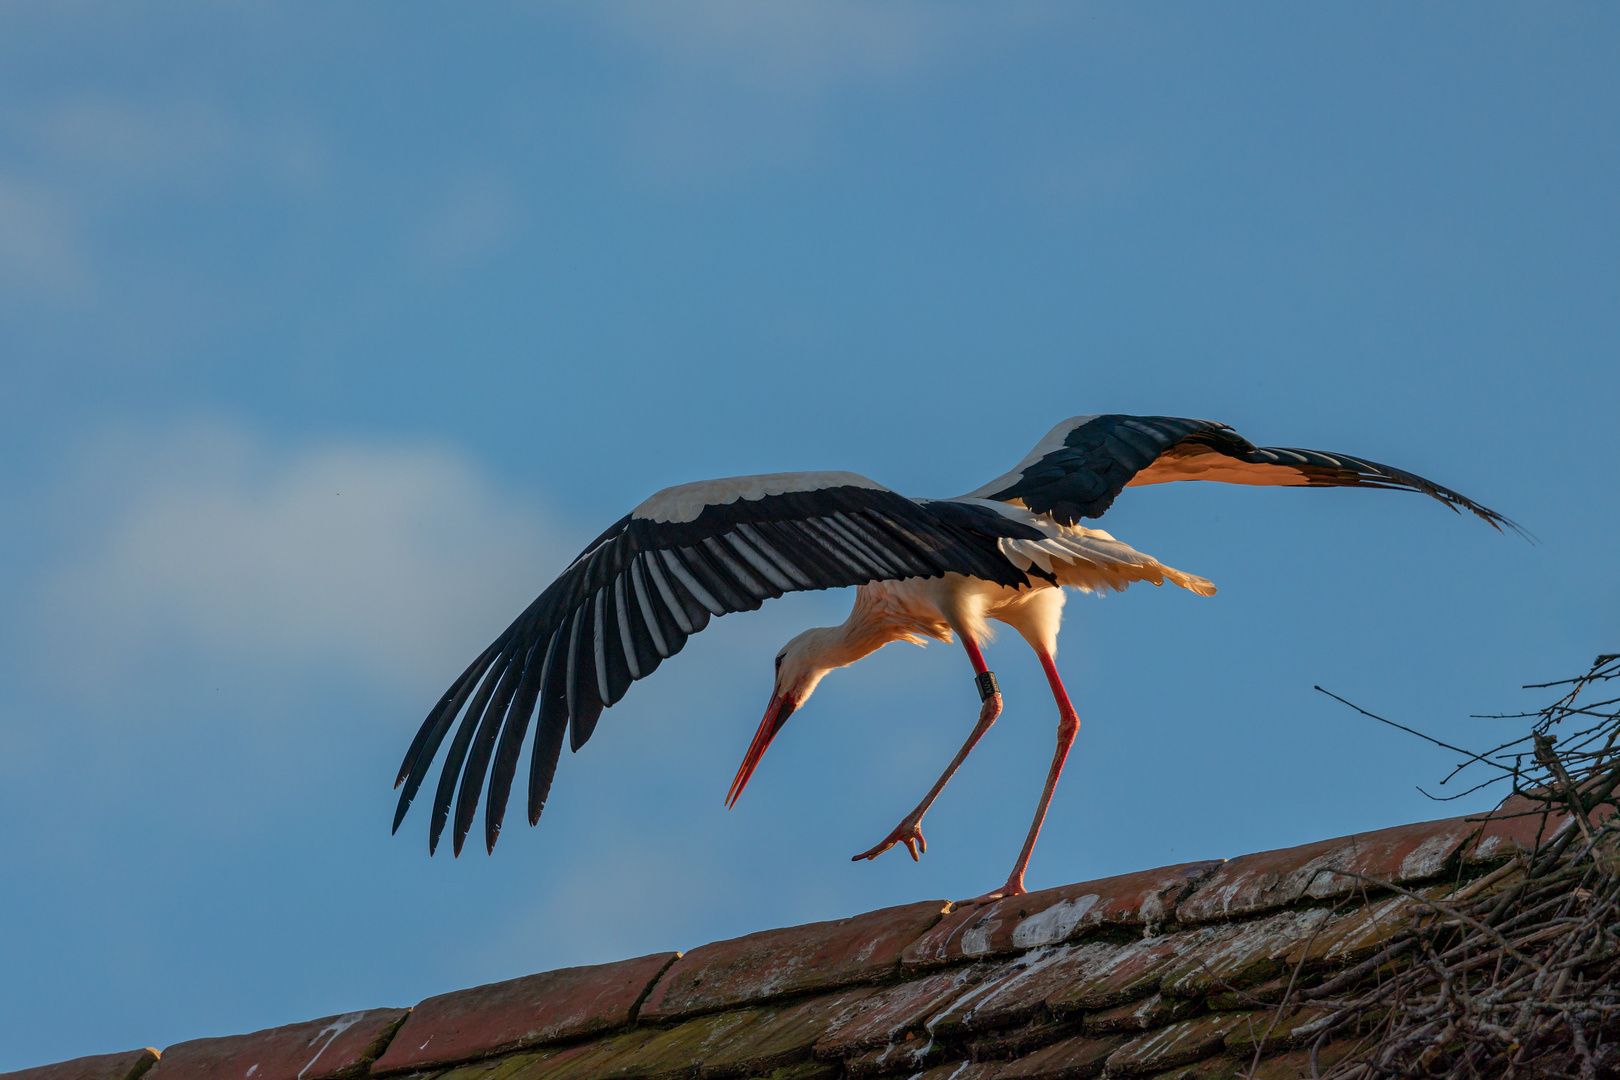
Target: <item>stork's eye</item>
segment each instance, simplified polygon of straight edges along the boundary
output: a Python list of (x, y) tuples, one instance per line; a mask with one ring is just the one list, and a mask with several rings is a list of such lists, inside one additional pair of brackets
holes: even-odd
[(778, 654), (775, 658), (775, 667), (777, 671), (779, 671), (784, 658), (785, 654)]

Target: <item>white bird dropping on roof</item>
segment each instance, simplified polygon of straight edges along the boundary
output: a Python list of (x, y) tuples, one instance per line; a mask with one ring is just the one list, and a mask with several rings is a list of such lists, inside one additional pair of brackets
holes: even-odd
[(1059, 714), (1057, 744), (1030, 828), (1006, 883), (986, 897), (1023, 893), (1025, 871), (1079, 723), (1054, 662), (1065, 586), (1087, 591), (1123, 590), (1134, 582), (1171, 583), (1203, 596), (1216, 592), (1210, 581), (1166, 566), (1080, 520), (1101, 517), (1125, 487), (1194, 479), (1263, 486), (1357, 486), (1417, 491), (1500, 527), (1518, 528), (1493, 511), (1422, 477), (1360, 458), (1300, 449), (1255, 447), (1224, 424), (1192, 419), (1105, 414), (1072, 418), (1054, 427), (1012, 471), (956, 499), (909, 499), (859, 474), (844, 472), (775, 473), (690, 483), (659, 491), (605, 531), (457, 678), (424, 719), (399, 769), (396, 832), (453, 725), (433, 803), (428, 835), (431, 854), (454, 808), (453, 849), (459, 855), (483, 794), (486, 849), (493, 850), (532, 722), (527, 817), (539, 822), (566, 734), (574, 751), (588, 741), (602, 713), (718, 615), (754, 609), (785, 592), (857, 586), (852, 614), (841, 626), (807, 629), (777, 653), (773, 695), (726, 798), (734, 805), (775, 735), (827, 674), (893, 641), (960, 640), (973, 668), (982, 709), (966, 741), (923, 800), (883, 841), (854, 858), (868, 860), (902, 843), (915, 860), (926, 848), (920, 826), (926, 811), (1003, 708), (999, 687), (980, 650), (996, 621), (1018, 630), (1043, 665)]

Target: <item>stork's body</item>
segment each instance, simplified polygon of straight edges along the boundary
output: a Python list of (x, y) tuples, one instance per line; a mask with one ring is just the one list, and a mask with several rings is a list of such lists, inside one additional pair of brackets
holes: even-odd
[(915, 860), (927, 848), (920, 824), (932, 803), (1003, 710), (1002, 696), (981, 648), (993, 638), (992, 620), (1014, 628), (1035, 653), (1048, 679), (1058, 712), (1057, 746), (1026, 840), (1006, 884), (988, 897), (1022, 893), (1025, 870), (1080, 722), (1055, 664), (1066, 585), (1090, 592), (1123, 588), (1133, 581), (1173, 582), (1206, 596), (1216, 591), (1210, 582), (1165, 566), (1119, 542), (1104, 531), (1060, 525), (1018, 508), (996, 505), (994, 511), (1038, 528), (1046, 535), (1040, 540), (1014, 541), (1008, 552), (1028, 569), (1041, 568), (1046, 574), (1025, 572), (1016, 586), (950, 572), (934, 578), (913, 577), (859, 586), (849, 618), (841, 626), (810, 629), (790, 642), (779, 655), (775, 690), (765, 716), (728, 793), (728, 805), (734, 805), (776, 732), (830, 670), (853, 663), (891, 642), (960, 639), (974, 672), (982, 703), (979, 716), (962, 747), (918, 806), (880, 843), (853, 858), (871, 859), (902, 843)]
[[(859, 587), (850, 618), (830, 635), (824, 651), (801, 650), (784, 657), (779, 685), (789, 686), (783, 696), (795, 693), (792, 677), (803, 669), (819, 680), (820, 664), (849, 655), (855, 660), (894, 640), (910, 640), (921, 645), (920, 635), (950, 642), (953, 632), (960, 640), (974, 671), (982, 702), (980, 714), (965, 742), (925, 797), (883, 841), (853, 859), (871, 859), (902, 843), (915, 861), (927, 849), (920, 824), (935, 799), (1003, 710), (1002, 696), (981, 649), (993, 636), (991, 620), (1013, 627), (1036, 653), (1048, 678), (1058, 710), (1057, 744), (1048, 777), (1024, 845), (1006, 885), (986, 898), (1024, 892), (1024, 874), (1065, 760), (1081, 725), (1055, 665), (1057, 639), (1065, 597), (1061, 587), (1037, 578), (1021, 590), (952, 573), (937, 579), (907, 579)], [(733, 804), (769, 741), (768, 733), (745, 758), (729, 797)], [(769, 718), (773, 731), (779, 722)]]
[(445, 756), (430, 825), (430, 851), (455, 808), (454, 848), (459, 853), (488, 775), (484, 838), (493, 849), (530, 722), (536, 718), (529, 782), (529, 820), (539, 821), (566, 732), (575, 751), (588, 740), (602, 712), (704, 627), (711, 616), (757, 608), (764, 599), (797, 590), (857, 585), (854, 608), (843, 625), (805, 630), (779, 652), (772, 699), (727, 796), (734, 805), (774, 736), (831, 670), (854, 662), (891, 642), (961, 639), (981, 698), (981, 711), (960, 751), (916, 808), (879, 844), (854, 858), (872, 858), (900, 843), (916, 858), (925, 847), (919, 824), (935, 798), (1002, 710), (1002, 697), (982, 652), (994, 621), (1013, 627), (1035, 652), (1048, 678), (1058, 712), (1057, 744), (1033, 820), (1008, 882), (989, 897), (1022, 893), (1024, 872), (1080, 721), (1054, 663), (1065, 587), (1097, 592), (1168, 581), (1206, 597), (1216, 590), (1207, 580), (1172, 569), (1078, 520), (1101, 515), (1125, 486), (1198, 479), (1267, 486), (1368, 486), (1418, 491), (1497, 526), (1513, 523), (1459, 494), (1409, 473), (1357, 458), (1305, 450), (1255, 447), (1223, 424), (1177, 418), (1106, 415), (1074, 418), (1056, 426), (1014, 470), (964, 496), (945, 500), (907, 499), (856, 473), (798, 473), (749, 476), (677, 486), (657, 493), (604, 533), (456, 680), (423, 722), (401, 768), (396, 830), (457, 716), (462, 720)]

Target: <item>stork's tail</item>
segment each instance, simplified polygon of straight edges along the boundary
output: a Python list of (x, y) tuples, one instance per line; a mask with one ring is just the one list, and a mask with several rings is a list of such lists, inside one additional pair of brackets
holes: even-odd
[(1023, 570), (1035, 565), (1054, 576), (1059, 584), (1091, 592), (1122, 591), (1132, 583), (1145, 581), (1159, 586), (1167, 581), (1203, 596), (1213, 595), (1217, 588), (1207, 579), (1169, 567), (1117, 540), (1103, 530), (1059, 526), (1060, 534), (1040, 540), (1003, 539), (999, 541), (1003, 554)]

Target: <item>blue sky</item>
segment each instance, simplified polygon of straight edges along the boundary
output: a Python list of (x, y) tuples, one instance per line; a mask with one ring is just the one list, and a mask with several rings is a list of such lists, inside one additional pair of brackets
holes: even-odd
[(1009, 708), (927, 819), (928, 855), (851, 864), (914, 803), (970, 726), (978, 704), (959, 648), (894, 646), (829, 679), (777, 740), (736, 811), (721, 802), (770, 692), (772, 656), (800, 628), (842, 620), (848, 595), (804, 594), (719, 621), (604, 718), (592, 743), (564, 761), (541, 828), (509, 828), (494, 856), (427, 857), (422, 808), (391, 838), (392, 773), (432, 699), (588, 539), (660, 486), (741, 472), (849, 468), (913, 495), (955, 495), (1005, 471), (1060, 418), (1112, 410), (1223, 419), (1257, 442), (1355, 453), (1429, 475), (1519, 520), (1541, 540), (1532, 546), (1411, 495), (1178, 484), (1128, 491), (1102, 524), (1128, 543), (1221, 586), (1208, 601), (1173, 588), (1070, 601), (1060, 663), (1085, 725), (1029, 874), (1032, 888), (1482, 809), (1488, 794), (1437, 807), (1420, 795), (1454, 760), (1312, 692), (1313, 683), (1452, 740), (1479, 745), (1508, 727), (1467, 717), (1540, 704), (1518, 685), (1569, 674), (1620, 643), (1613, 420), (1619, 400), (1616, 12), (1602, 6), (712, 3), (669, 5), (8, 4), (0, 7), (0, 738), (0, 1068), (246, 1030), (923, 898), (971, 896), (1004, 880), (1045, 772), (1056, 717), (1033, 657), (1014, 637), (991, 648)]

